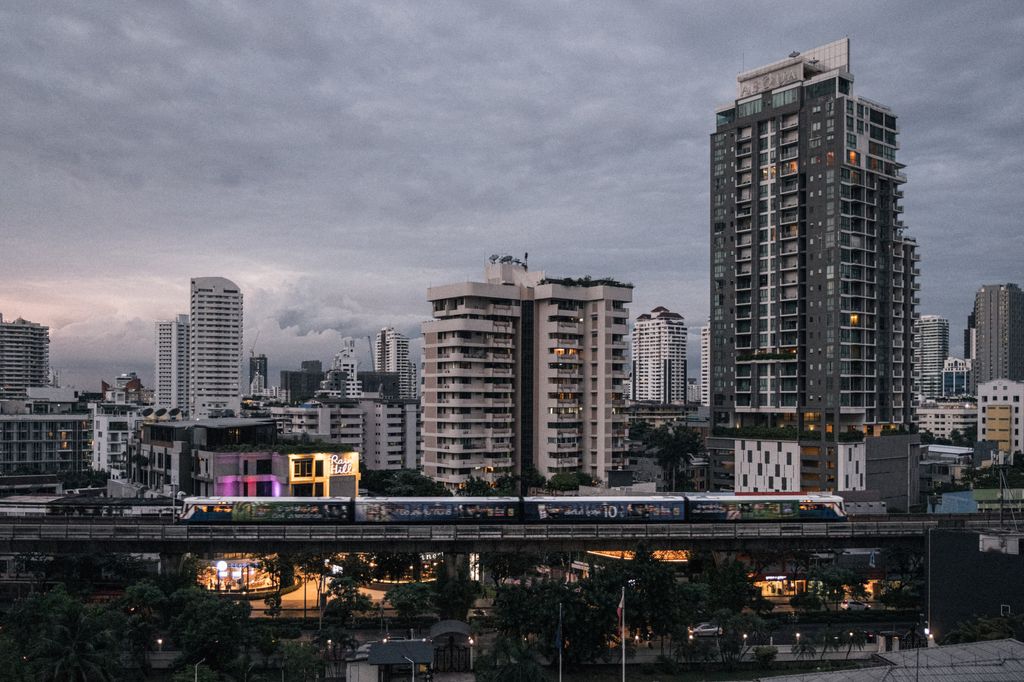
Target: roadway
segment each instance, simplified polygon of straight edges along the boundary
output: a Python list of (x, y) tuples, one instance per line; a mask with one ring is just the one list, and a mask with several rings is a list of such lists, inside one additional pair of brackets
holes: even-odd
[[(80, 523), (60, 519), (28, 520), (0, 523), (0, 552), (78, 553), (87, 551), (148, 552), (168, 555), (215, 552), (344, 551), (474, 552), (527, 550), (568, 551), (632, 549), (640, 542), (652, 549), (705, 549), (717, 551), (752, 551), (784, 548), (795, 549), (871, 548), (897, 544), (922, 544), (929, 530), (940, 526), (939, 520), (916, 519), (835, 523), (606, 524), (570, 525), (548, 524), (451, 525), (200, 525), (139, 523), (129, 519)], [(978, 519), (959, 521), (959, 526), (976, 528), (995, 527), (996, 521)]]

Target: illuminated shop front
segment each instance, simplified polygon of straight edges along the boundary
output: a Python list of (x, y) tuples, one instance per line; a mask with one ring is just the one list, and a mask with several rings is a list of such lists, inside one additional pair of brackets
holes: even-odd
[(197, 583), (203, 588), (213, 592), (244, 594), (276, 591), (277, 587), (274, 576), (260, 567), (260, 559), (254, 556), (241, 554), (227, 554), (217, 558), (200, 560), (197, 575)]
[(353, 451), (329, 453), (325, 452), (313, 453), (289, 454), (289, 481), (290, 497), (320, 497), (324, 496), (343, 497), (353, 497), (358, 495), (359, 469), (359, 454)]

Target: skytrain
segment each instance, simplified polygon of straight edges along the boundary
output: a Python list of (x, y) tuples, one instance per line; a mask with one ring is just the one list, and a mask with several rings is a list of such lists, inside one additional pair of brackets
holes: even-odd
[(281, 524), (285, 523), (344, 524), (559, 524), (787, 522), (842, 522), (847, 520), (842, 497), (822, 494), (780, 494), (687, 493), (683, 495), (639, 497), (447, 497), (398, 498), (394, 497), (320, 498), (288, 498), (192, 497), (185, 500), (177, 521), (188, 524)]

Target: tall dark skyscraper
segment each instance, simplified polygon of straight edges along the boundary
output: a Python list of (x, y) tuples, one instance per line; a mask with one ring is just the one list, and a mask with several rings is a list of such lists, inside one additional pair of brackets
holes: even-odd
[[(268, 357), (264, 354), (252, 354), (249, 359), (248, 387), (250, 390), (255, 389), (264, 390), (267, 388), (268, 366)], [(254, 382), (258, 375), (262, 380), (256, 383), (263, 385), (254, 386)]]
[(738, 490), (862, 489), (865, 485), (863, 436), (877, 435), (884, 429), (912, 424), (913, 331), (917, 289), (916, 242), (904, 235), (900, 188), (906, 179), (897, 158), (897, 117), (888, 107), (854, 95), (847, 38), (738, 75), (737, 99), (717, 110), (717, 127), (711, 138), (711, 408), (715, 427), (735, 427), (735, 485)]
[(973, 380), (975, 387), (994, 379), (1024, 380), (1024, 293), (1015, 283), (982, 286), (977, 293), (972, 318), (975, 323), (973, 353)]

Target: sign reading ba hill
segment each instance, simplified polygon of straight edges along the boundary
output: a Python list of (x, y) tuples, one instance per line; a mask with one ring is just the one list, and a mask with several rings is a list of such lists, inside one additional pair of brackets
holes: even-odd
[(329, 476), (358, 476), (359, 470), (359, 457), (357, 452), (345, 452), (343, 453), (332, 453), (329, 458)]

